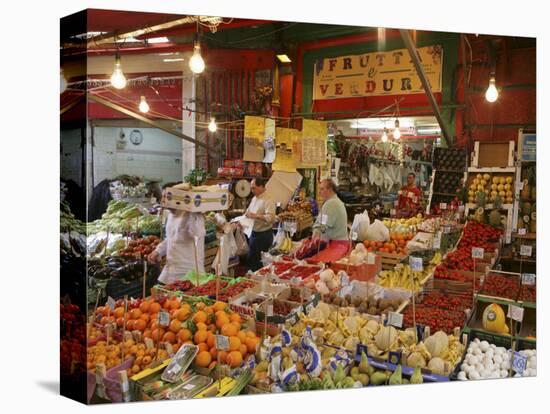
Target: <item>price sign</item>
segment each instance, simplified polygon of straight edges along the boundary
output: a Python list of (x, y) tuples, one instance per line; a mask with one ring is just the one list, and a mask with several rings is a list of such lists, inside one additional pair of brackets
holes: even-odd
[(522, 236), (526, 234), (526, 228), (522, 228), (518, 229), (518, 235)]
[(483, 248), (473, 247), (472, 250), (472, 258), (477, 259), (483, 259), (484, 257), (484, 250)]
[(269, 317), (273, 316), (273, 304), (268, 304), (267, 307), (267, 316)]
[(422, 271), (423, 269), (423, 263), (422, 258), (421, 258), (410, 256), (409, 261), (410, 266), (413, 271)]
[(520, 182), (516, 182), (516, 191), (520, 191), (523, 190), (524, 185), (523, 181), (518, 181)]
[(536, 283), (536, 275), (534, 274), (529, 273), (525, 273), (523, 274), (522, 275), (522, 284), (525, 285), (535, 285)]
[(403, 315), (399, 313), (393, 312), (389, 312), (388, 315), (388, 325), (394, 326), (396, 328), (401, 328), (403, 323)]
[(395, 209), (391, 209), (390, 211), (390, 215), (393, 216), (397, 215), (396, 214), (396, 210)]
[(227, 336), (221, 335), (215, 335), (215, 337), (216, 349), (225, 351), (230, 349), (229, 339)]
[(440, 209), (442, 210), (446, 210), (447, 208), (447, 203), (440, 203)]
[(521, 245), (520, 248), (520, 255), (530, 257), (532, 254), (532, 246), (528, 245)]
[(370, 265), (374, 265), (376, 261), (376, 255), (370, 252), (367, 255), (367, 264)]
[(114, 310), (115, 306), (115, 300), (110, 296), (109, 295), (107, 302), (108, 307), (112, 310)]
[(352, 233), (351, 231), (351, 239), (354, 241), (356, 241), (358, 237), (358, 236), (357, 232), (353, 231)]
[(435, 249), (440, 249), (441, 247), (441, 239), (442, 235), (441, 231), (439, 231), (435, 233), (433, 240), (432, 248)]
[(508, 308), (508, 312), (507, 317), (514, 320), (518, 322), (522, 322), (524, 314), (524, 308), (513, 305), (509, 305)]
[(512, 363), (512, 370), (521, 375), (526, 368), (527, 362), (527, 357), (516, 351), (513, 352)]
[(314, 306), (313, 302), (308, 303), (305, 307), (305, 313), (308, 314), (309, 314), (309, 313), (314, 307)]
[(449, 234), (451, 231), (451, 226), (447, 225), (443, 225), (442, 228), (442, 232), (445, 234)]
[(465, 206), (463, 205), (459, 205), (458, 207), (458, 211), (461, 213), (463, 213), (465, 210)]
[(170, 317), (169, 313), (164, 311), (160, 311), (158, 314), (158, 324), (161, 326), (168, 326), (170, 323)]

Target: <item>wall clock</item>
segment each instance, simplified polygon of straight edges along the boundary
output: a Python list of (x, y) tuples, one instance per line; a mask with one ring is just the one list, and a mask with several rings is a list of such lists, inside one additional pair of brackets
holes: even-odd
[(141, 131), (136, 129), (131, 131), (130, 136), (129, 138), (133, 145), (140, 145), (143, 141), (143, 136)]

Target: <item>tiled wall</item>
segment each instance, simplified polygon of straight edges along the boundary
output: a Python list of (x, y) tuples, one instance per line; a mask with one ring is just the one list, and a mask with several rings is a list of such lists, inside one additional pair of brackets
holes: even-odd
[(67, 180), (71, 180), (81, 185), (82, 164), (81, 131), (80, 129), (72, 129), (70, 130), (62, 130), (61, 133), (61, 177)]
[(140, 128), (144, 141), (139, 145), (135, 145), (130, 142), (130, 135), (133, 128), (122, 128), (125, 135), (126, 145), (124, 149), (117, 149), (117, 143), (119, 139), (121, 128), (105, 127), (94, 127), (94, 185), (107, 178), (113, 178), (122, 174), (134, 175), (149, 179), (158, 179), (162, 183), (182, 180), (182, 143), (180, 139), (163, 131), (152, 128)]

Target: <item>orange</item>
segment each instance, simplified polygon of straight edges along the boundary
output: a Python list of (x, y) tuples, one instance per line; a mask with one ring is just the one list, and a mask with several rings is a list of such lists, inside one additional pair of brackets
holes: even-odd
[(192, 337), (192, 333), (189, 329), (185, 328), (184, 328), (180, 330), (177, 335), (178, 339), (184, 342), (188, 340)]
[(124, 316), (124, 308), (122, 307), (118, 307), (114, 309), (113, 315), (117, 318), (119, 318)]
[(100, 324), (102, 325), (106, 325), (108, 323), (108, 319), (107, 316), (103, 316), (100, 320)]
[(235, 368), (241, 365), (243, 359), (242, 358), (242, 354), (238, 351), (231, 351), (227, 356), (226, 361), (229, 366), (233, 368)]
[(249, 353), (255, 353), (256, 351), (256, 347), (259, 341), (257, 338), (246, 337), (245, 344)]
[(163, 303), (162, 308), (166, 310), (170, 310), (171, 308), (170, 304), (171, 300), (168, 299)]
[(238, 329), (231, 323), (226, 323), (221, 327), (221, 331), (220, 331), (222, 335), (232, 337), (238, 334)]
[(225, 325), (229, 323), (230, 323), (230, 321), (228, 317), (225, 313), (221, 313), (216, 316), (216, 327), (220, 329)]
[(206, 331), (208, 327), (207, 326), (206, 324), (202, 322), (197, 322), (199, 323), (196, 323), (197, 330)]
[(197, 354), (195, 361), (196, 365), (200, 367), (208, 367), (212, 361), (212, 357), (210, 353), (207, 351), (202, 351)]
[(158, 319), (156, 318), (151, 318), (150, 327), (151, 330), (157, 329), (159, 327), (158, 324)]
[(146, 313), (149, 312), (150, 304), (148, 301), (145, 301), (140, 304), (139, 308), (142, 313)]
[(205, 342), (202, 342), (197, 345), (198, 347), (199, 352), (206, 351), (208, 352), (209, 351), (209, 347), (208, 346)]
[(124, 323), (124, 319), (123, 317), (119, 317), (116, 319), (116, 323), (118, 327), (122, 327)]
[(237, 332), (241, 330), (241, 324), (237, 322), (230, 322), (232, 326), (233, 325), (234, 325), (237, 331)]
[(241, 340), (241, 343), (245, 343), (246, 338), (247, 340), (247, 336), (245, 332), (246, 331), (239, 331), (236, 336)]
[(176, 341), (176, 336), (174, 332), (169, 331), (164, 334), (162, 339), (164, 342), (168, 342), (171, 344), (175, 343)]
[(171, 321), (169, 325), (169, 330), (174, 333), (178, 333), (181, 328), (181, 322), (177, 319), (175, 319)]
[(143, 333), (143, 337), (151, 338), (152, 336), (151, 331), (152, 333), (151, 329), (146, 329)]
[(197, 302), (199, 303), (196, 303), (195, 307), (200, 310), (203, 310), (206, 306), (206, 304), (202, 302)]
[(230, 336), (229, 339), (230, 350), (233, 351), (237, 351), (240, 349), (241, 343), (240, 339), (238, 337), (234, 336)]
[(169, 305), (170, 309), (175, 310), (179, 309), (180, 307), (180, 301), (176, 298), (175, 298), (171, 300)]
[(213, 359), (216, 359), (217, 357), (217, 349), (213, 347), (211, 347), (209, 351)]
[(144, 320), (147, 324), (149, 322), (150, 318), (150, 314), (146, 313), (142, 313), (142, 316), (141, 314), (140, 319)]
[(133, 328), (135, 329), (133, 330), (138, 330), (142, 331), (145, 330), (147, 324), (146, 323), (143, 319), (138, 319), (136, 320), (135, 320)]
[(244, 360), (248, 351), (248, 349), (246, 345), (245, 344), (241, 344), (239, 348), (239, 351), (242, 355)]
[(207, 316), (206, 312), (200, 310), (196, 312), (193, 318), (194, 322), (196, 323), (200, 322), (205, 323), (207, 320)]
[(140, 309), (136, 308), (130, 311), (130, 317), (133, 319), (137, 319), (141, 316), (141, 312)]
[(131, 319), (126, 322), (126, 329), (132, 331), (130, 330), (134, 330), (134, 326), (135, 320)]
[(257, 338), (256, 334), (252, 331), (247, 331), (246, 333), (247, 337), (253, 338)]
[(212, 306), (208, 306), (204, 308), (204, 310), (208, 315), (209, 313), (209, 315), (214, 313), (214, 308), (213, 310)]
[(152, 331), (151, 336), (154, 341), (157, 342), (161, 340), (165, 332), (164, 329), (160, 328), (157, 328)]
[(149, 305), (149, 313), (154, 314), (158, 313), (161, 309), (161, 305), (158, 303), (154, 302)]
[(225, 362), (226, 364), (226, 359), (228, 354), (227, 351), (220, 351), (219, 354), (220, 363), (224, 364)]
[(175, 313), (175, 317), (180, 321), (183, 321), (187, 319), (189, 315), (189, 311), (185, 308), (181, 308)]
[(194, 336), (194, 340), (195, 344), (201, 343), (206, 341), (207, 337), (207, 332), (202, 330), (198, 330), (195, 334)]
[(237, 313), (231, 313), (230, 316), (230, 321), (233, 322), (241, 324), (242, 322), (241, 316)]
[(103, 307), (101, 306), (96, 309), (96, 314), (102, 314), (100, 315), (107, 314), (107, 310), (105, 310), (109, 308), (107, 307)]
[(207, 333), (207, 339), (206, 343), (207, 343), (209, 348), (213, 348), (215, 345), (215, 337), (213, 333), (209, 331)]
[(216, 312), (219, 311), (224, 311), (227, 306), (226, 302), (218, 301), (213, 305), (213, 307)]

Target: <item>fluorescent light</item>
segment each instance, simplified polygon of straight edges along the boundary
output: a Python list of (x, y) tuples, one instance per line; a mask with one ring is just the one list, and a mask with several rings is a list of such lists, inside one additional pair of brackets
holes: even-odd
[(125, 42), (134, 43), (143, 43), (143, 40), (137, 39), (134, 37), (133, 37), (129, 36), (131, 37), (120, 38), (115, 40), (116, 43), (127, 43)]
[(282, 54), (280, 55), (276, 55), (280, 62), (285, 63), (290, 63), (291, 61), (291, 60), (286, 54)]
[(75, 38), (80, 39), (85, 39), (87, 40), (97, 36), (104, 34), (108, 32), (96, 31), (92, 31), (84, 33), (72, 36)]
[(163, 62), (169, 63), (170, 62), (175, 62), (184, 61), (184, 58), (166, 58), (162, 60), (164, 61)]
[(157, 37), (155, 38), (150, 38), (146, 41), (151, 44), (160, 43), (165, 43), (169, 42), (168, 38), (166, 37)]

